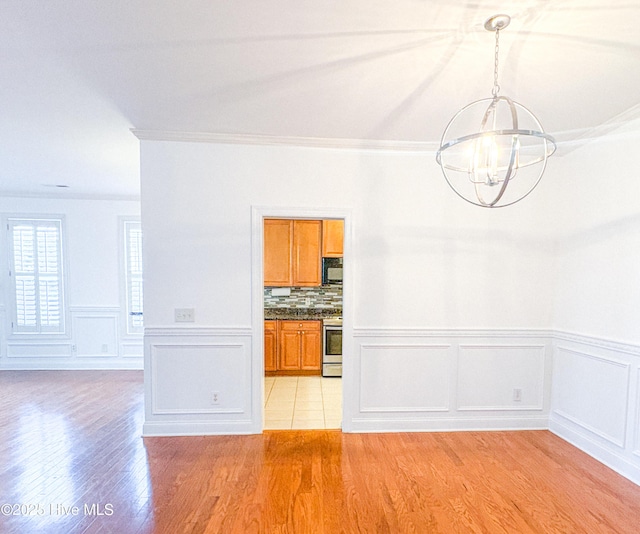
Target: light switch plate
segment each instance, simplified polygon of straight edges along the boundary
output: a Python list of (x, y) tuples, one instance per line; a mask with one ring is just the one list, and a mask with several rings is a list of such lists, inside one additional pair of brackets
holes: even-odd
[(179, 308), (181, 309), (175, 308), (175, 322), (195, 322), (194, 315), (194, 308)]

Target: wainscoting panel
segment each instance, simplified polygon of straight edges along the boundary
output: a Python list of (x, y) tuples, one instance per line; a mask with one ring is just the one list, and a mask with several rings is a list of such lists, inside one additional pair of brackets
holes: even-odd
[(142, 359), (144, 354), (144, 345), (142, 340), (142, 336), (140, 336), (140, 341), (128, 341), (120, 343), (120, 351), (123, 358), (138, 358)]
[(457, 387), (458, 411), (499, 411), (522, 410), (543, 410), (545, 366), (545, 345), (492, 344), (480, 345), (470, 345), (464, 344), (459, 347)]
[(0, 303), (0, 363), (6, 358), (7, 351), (6, 342), (6, 334), (5, 330), (6, 322), (5, 310), (4, 306)]
[(118, 313), (74, 313), (72, 317), (72, 330), (78, 357), (118, 357)]
[(549, 425), (550, 430), (633, 481), (640, 485), (640, 347), (564, 332), (556, 332), (554, 338), (554, 355), (552, 401)]
[(633, 448), (633, 454), (640, 460), (640, 367), (636, 368), (635, 393), (635, 400), (634, 404), (635, 410), (635, 422), (633, 434), (634, 435)]
[(0, 338), (0, 369), (48, 370), (101, 369), (143, 369), (143, 348), (142, 337), (124, 336), (120, 325), (122, 320), (120, 307), (72, 306), (69, 310), (69, 319), (67, 323), (67, 332), (63, 334), (18, 334), (5, 333)]
[(449, 410), (450, 345), (374, 344), (362, 344), (360, 348), (360, 411), (365, 412), (416, 412), (445, 411)]
[(72, 346), (70, 342), (65, 341), (61, 342), (41, 342), (33, 341), (15, 342), (11, 341), (7, 343), (7, 356), (10, 358), (53, 358), (70, 357)]
[(144, 435), (191, 435), (252, 433), (256, 431), (257, 425), (253, 414), (252, 333), (250, 328), (220, 328), (190, 326), (178, 327), (145, 328), (145, 393), (146, 415), (143, 430)]
[(560, 346), (556, 351), (554, 371), (553, 412), (579, 426), (583, 429), (600, 437), (619, 447), (624, 447), (626, 430), (630, 372), (629, 363)]
[[(550, 402), (551, 335), (546, 331), (389, 329), (354, 329), (353, 362), (345, 361), (343, 383), (345, 414), (342, 427), (348, 431), (380, 432), (399, 431), (526, 429), (547, 428)], [(517, 388), (519, 400), (514, 400), (514, 392)]]
[(210, 343), (206, 344), (152, 344), (151, 349), (151, 360), (153, 387), (153, 414), (242, 413), (248, 410), (244, 393), (249, 385), (247, 381), (245, 346), (241, 343), (229, 344)]

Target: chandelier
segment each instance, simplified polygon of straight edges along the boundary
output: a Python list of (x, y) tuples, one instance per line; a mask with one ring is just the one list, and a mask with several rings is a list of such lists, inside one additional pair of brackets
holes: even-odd
[(554, 153), (556, 146), (554, 138), (545, 132), (535, 115), (525, 107), (506, 96), (499, 96), (500, 87), (498, 83), (499, 40), (500, 32), (510, 24), (509, 15), (495, 15), (484, 23), (485, 30), (495, 32), (494, 82), (491, 97), (473, 102), (460, 110), (451, 120), (444, 131), (436, 158), (450, 187), (463, 199), (475, 205), (491, 208), (511, 205), (526, 197), (538, 184), (544, 172), (548, 158)]

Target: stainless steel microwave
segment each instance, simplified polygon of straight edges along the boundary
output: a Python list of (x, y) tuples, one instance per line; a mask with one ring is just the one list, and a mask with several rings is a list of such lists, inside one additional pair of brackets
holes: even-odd
[(322, 258), (322, 284), (341, 284), (343, 280), (343, 258)]

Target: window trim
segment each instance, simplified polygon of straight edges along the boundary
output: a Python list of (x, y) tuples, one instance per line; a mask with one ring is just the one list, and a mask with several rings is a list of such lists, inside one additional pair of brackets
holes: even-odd
[[(7, 283), (6, 287), (7, 319), (7, 330), (10, 338), (19, 339), (32, 338), (36, 339), (53, 338), (57, 339), (70, 337), (69, 325), (68, 288), (68, 255), (66, 221), (64, 215), (58, 214), (40, 213), (34, 214), (13, 213), (5, 214), (2, 220), (5, 230), (5, 239), (4, 246), (7, 251), (5, 269)], [(60, 330), (43, 330), (39, 323), (35, 329), (21, 330), (17, 329), (17, 306), (15, 280), (15, 266), (12, 229), (13, 225), (22, 222), (56, 222), (59, 230), (58, 246), (59, 244), (60, 274)]]
[[(119, 219), (119, 264), (120, 276), (121, 298), (121, 319), (122, 331), (125, 337), (131, 339), (138, 339), (143, 335), (144, 325), (137, 330), (131, 325), (129, 313), (130, 304), (129, 299), (129, 277), (128, 254), (128, 240), (127, 229), (128, 225), (133, 224), (141, 226), (141, 221), (140, 217), (132, 216), (121, 216)], [(143, 311), (144, 309), (144, 301), (143, 303)]]

